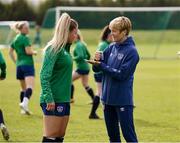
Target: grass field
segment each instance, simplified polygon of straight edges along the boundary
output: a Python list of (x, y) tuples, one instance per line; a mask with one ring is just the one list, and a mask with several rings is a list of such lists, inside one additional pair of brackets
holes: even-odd
[[(176, 53), (179, 49), (180, 45), (180, 41), (178, 38), (174, 39), (173, 37), (179, 35), (180, 31), (170, 31), (164, 35), (165, 38), (161, 41), (161, 46), (158, 57), (174, 58), (174, 60), (156, 60), (152, 59), (146, 60), (141, 60), (138, 66), (135, 74), (134, 91), (134, 98), (136, 107), (134, 112), (135, 114), (135, 124), (138, 137), (140, 142), (180, 142), (180, 74), (180, 59), (176, 58)], [(19, 103), (19, 93), (20, 87), (18, 82), (15, 78), (15, 66), (9, 58), (7, 48), (2, 50), (7, 63), (7, 80), (0, 82), (0, 108), (3, 109), (6, 123), (10, 132), (10, 141), (17, 142), (23, 141), (32, 142), (40, 142), (42, 137), (42, 113), (39, 104), (40, 85), (39, 78), (39, 74), (41, 63), (41, 50), (38, 50), (39, 55), (35, 57), (36, 77), (36, 85), (30, 104), (30, 108), (33, 112), (33, 116), (25, 116), (20, 114)], [(88, 117), (91, 106), (86, 104), (90, 99), (78, 80), (75, 84), (75, 102), (71, 107), (71, 115), (65, 139), (65, 142), (108, 142), (108, 138), (106, 132), (104, 120), (89, 120)], [(148, 33), (141, 31), (133, 33), (137, 42), (137, 46), (139, 50), (140, 55), (147, 57), (152, 55), (153, 51), (151, 48), (158, 46), (157, 38), (159, 33), (158, 31), (152, 31)], [(100, 32), (99, 30), (81, 30), (92, 54), (95, 52)], [(43, 39), (43, 44), (47, 41), (51, 35), (51, 31), (47, 30), (42, 31)], [(91, 72), (90, 84), (94, 90), (96, 89), (93, 77), (93, 72)], [(103, 119), (102, 107), (98, 108), (98, 113)], [(0, 142), (4, 141), (0, 135)], [(30, 36), (32, 37), (34, 31), (33, 30)]]

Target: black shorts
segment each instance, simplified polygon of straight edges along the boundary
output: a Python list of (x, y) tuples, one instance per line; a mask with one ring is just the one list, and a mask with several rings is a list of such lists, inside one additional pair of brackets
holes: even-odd
[(101, 83), (102, 81), (102, 73), (97, 73), (99, 74), (94, 74), (94, 77), (95, 81)]
[(46, 109), (47, 105), (46, 103), (41, 103), (40, 105), (44, 114), (45, 115), (58, 116), (62, 117), (63, 116), (69, 116), (70, 114), (70, 103), (66, 102), (68, 103), (55, 103), (55, 110), (53, 111), (49, 111)]
[(16, 71), (16, 78), (19, 80), (23, 80), (26, 78), (24, 77), (31, 76), (35, 76), (35, 70), (33, 65), (24, 65), (20, 66), (17, 66)]
[(88, 75), (90, 71), (88, 70), (83, 70), (77, 69), (76, 72), (80, 75)]

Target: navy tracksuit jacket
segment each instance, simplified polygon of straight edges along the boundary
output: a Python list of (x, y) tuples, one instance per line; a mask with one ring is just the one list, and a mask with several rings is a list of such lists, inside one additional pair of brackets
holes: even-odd
[(101, 63), (99, 67), (103, 72), (102, 91), (102, 95), (101, 100), (102, 100), (104, 104), (113, 105), (123, 106), (128, 105), (133, 105), (133, 84), (134, 74), (136, 67), (137, 64), (139, 60), (139, 56), (135, 47), (134, 41), (133, 41), (132, 37), (128, 37), (122, 44), (116, 43), (112, 43), (103, 53), (104, 59)]

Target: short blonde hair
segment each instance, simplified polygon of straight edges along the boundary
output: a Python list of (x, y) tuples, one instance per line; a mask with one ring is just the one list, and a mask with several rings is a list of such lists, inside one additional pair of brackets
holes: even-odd
[(114, 19), (110, 22), (109, 26), (111, 30), (114, 29), (121, 31), (127, 30), (125, 31), (127, 31), (126, 35), (129, 35), (130, 29), (131, 31), (132, 25), (130, 19), (126, 17), (122, 16), (120, 17), (118, 17)]

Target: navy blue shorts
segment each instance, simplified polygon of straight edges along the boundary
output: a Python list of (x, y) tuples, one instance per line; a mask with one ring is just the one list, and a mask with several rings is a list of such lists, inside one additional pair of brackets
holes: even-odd
[(46, 103), (41, 103), (40, 105), (44, 114), (44, 115), (59, 116), (69, 116), (70, 114), (70, 103), (55, 103), (55, 110), (53, 111), (49, 111), (46, 109), (47, 105)]
[(19, 80), (23, 80), (26, 78), (24, 77), (31, 76), (35, 76), (35, 70), (33, 65), (21, 65), (23, 66), (18, 66), (16, 69), (16, 78)]
[(83, 70), (77, 69), (76, 72), (80, 75), (88, 75), (89, 74), (89, 70)]
[(102, 73), (98, 73), (100, 74), (94, 74), (94, 78), (96, 82), (100, 82), (101, 84), (102, 80)]

